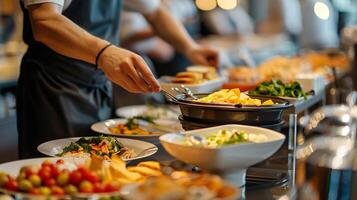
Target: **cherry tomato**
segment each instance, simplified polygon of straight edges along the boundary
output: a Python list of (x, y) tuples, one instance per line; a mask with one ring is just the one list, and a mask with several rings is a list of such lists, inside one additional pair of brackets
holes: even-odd
[(64, 164), (64, 160), (62, 159), (60, 159), (56, 161), (56, 164), (59, 165)]
[(84, 179), (85, 179), (91, 182), (91, 183), (95, 183), (99, 181), (99, 176), (94, 172), (88, 171), (84, 173)]
[(33, 195), (37, 195), (41, 194), (40, 191), (40, 189), (38, 188), (33, 188), (28, 192)]
[(101, 193), (105, 192), (105, 188), (106, 189), (104, 184), (100, 183), (95, 183), (93, 188), (93, 192), (96, 193)]
[(80, 167), (78, 167), (77, 171), (78, 171), (84, 175), (85, 174), (89, 172), (89, 170), (82, 166)]
[(40, 194), (45, 195), (50, 195), (51, 193), (51, 192), (50, 188), (46, 187), (41, 187), (39, 188)]
[(51, 170), (51, 175), (54, 179), (55, 178), (60, 174), (59, 170), (55, 167), (54, 166)]
[(72, 171), (74, 172), (70, 173), (69, 180), (70, 183), (74, 185), (79, 185), (82, 181), (83, 180), (83, 176), (81, 172), (77, 171)]
[(26, 178), (28, 178), (32, 175), (35, 174), (34, 170), (33, 169), (29, 167), (29, 169), (28, 167), (25, 171)]
[(69, 173), (65, 172), (61, 172), (57, 177), (57, 178), (56, 180), (58, 185), (61, 186), (67, 185), (69, 181)]
[(50, 160), (46, 160), (40, 165), (43, 167), (47, 166), (51, 167), (53, 164)]
[(33, 186), (37, 187), (40, 186), (42, 181), (41, 180), (40, 176), (36, 174), (31, 175), (28, 179), (33, 185)]
[(56, 185), (56, 180), (53, 178), (49, 178), (51, 179), (47, 179), (44, 181), (44, 185), (48, 187), (52, 187), (52, 186)]
[(26, 175), (25, 172), (20, 172), (20, 173), (17, 177), (16, 179), (18, 182), (22, 180), (25, 180), (26, 179)]
[(92, 193), (93, 191), (93, 184), (90, 182), (86, 180), (85, 180), (81, 182), (79, 186), (80, 192), (85, 193)]
[(52, 188), (51, 186), (51, 194), (54, 195), (64, 195), (65, 193), (63, 189), (61, 187), (57, 186), (53, 186)]
[(17, 191), (18, 189), (18, 184), (15, 180), (11, 179), (5, 184), (5, 189), (12, 191)]
[(78, 193), (78, 188), (75, 186), (71, 184), (67, 185), (64, 189), (66, 194), (68, 194), (72, 195)]
[(46, 168), (41, 168), (39, 172), (39, 175), (42, 181), (44, 181), (51, 178), (51, 170), (45, 167)]
[(21, 191), (28, 192), (33, 188), (33, 187), (32, 183), (28, 180), (25, 179), (20, 181), (19, 180), (18, 187)]
[(8, 175), (4, 173), (0, 173), (0, 187), (3, 187), (9, 180), (9, 176)]
[(105, 192), (115, 192), (119, 190), (120, 188), (117, 184), (111, 183), (109, 183), (105, 185)]

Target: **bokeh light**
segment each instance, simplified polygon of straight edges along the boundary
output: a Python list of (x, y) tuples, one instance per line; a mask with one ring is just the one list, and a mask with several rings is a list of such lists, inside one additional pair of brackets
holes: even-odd
[(217, 3), (220, 8), (225, 9), (227, 10), (236, 8), (238, 4), (238, 0), (217, 0)]
[(216, 0), (196, 0), (196, 2), (195, 2), (197, 7), (201, 10), (207, 11), (215, 9), (217, 7), (217, 3)]
[(327, 20), (328, 19), (330, 15), (330, 11), (328, 6), (324, 3), (319, 1), (314, 4), (314, 12), (317, 17), (323, 20)]

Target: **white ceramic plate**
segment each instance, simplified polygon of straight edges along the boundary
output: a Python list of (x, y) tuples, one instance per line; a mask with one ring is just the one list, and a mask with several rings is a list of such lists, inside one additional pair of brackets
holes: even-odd
[[(119, 142), (129, 149), (134, 151), (135, 154), (140, 156), (135, 156), (131, 158), (127, 159), (122, 159), (125, 161), (130, 161), (140, 159), (151, 156), (151, 155), (155, 154), (158, 150), (158, 148), (153, 144), (144, 141), (129, 139), (122, 138), (118, 138)], [(62, 152), (64, 147), (68, 146), (71, 142), (74, 142), (81, 138), (80, 137), (77, 137), (73, 138), (69, 138), (54, 140), (43, 143), (37, 147), (38, 151), (46, 155), (54, 157), (58, 154)], [(92, 138), (90, 137), (85, 137), (88, 138)]]
[(161, 127), (159, 129), (145, 122), (139, 121), (140, 127), (146, 130), (153, 132), (158, 132), (158, 134), (142, 135), (130, 135), (118, 134), (114, 134), (109, 131), (108, 127), (112, 127), (118, 124), (125, 124), (127, 121), (127, 119), (112, 119), (96, 123), (91, 126), (91, 129), (96, 132), (102, 134), (114, 136), (119, 137), (131, 138), (142, 139), (158, 139), (158, 137), (166, 133), (180, 132), (183, 131), (181, 124), (178, 121), (174, 120), (154, 120), (157, 125)]
[(201, 83), (199, 84), (181, 84), (171, 83), (174, 77), (164, 76), (159, 79), (159, 82), (163, 90), (175, 96), (177, 95), (177, 92), (174, 91), (170, 88), (176, 87), (181, 88), (181, 85), (183, 85), (188, 88), (194, 93), (198, 94), (199, 93), (209, 93), (214, 92), (220, 89), (221, 89), (222, 86), (224, 82), (224, 80), (223, 78), (219, 78)]
[[(178, 106), (170, 105), (161, 106), (155, 107), (144, 105), (136, 105), (132, 106), (127, 106), (119, 108), (115, 112), (118, 117), (129, 118), (131, 118), (137, 116), (142, 116), (144, 112), (152, 112), (152, 115), (147, 115), (154, 118), (155, 119), (163, 119), (178, 120), (178, 116), (180, 115), (180, 111)], [(157, 116), (160, 112), (160, 115), (169, 116), (168, 118), (158, 118)]]
[(278, 150), (285, 140), (285, 136), (282, 134), (272, 130), (258, 127), (239, 125), (225, 125), (215, 127), (191, 131), (185, 132), (183, 134), (206, 136), (214, 134), (221, 130), (237, 130), (258, 135), (262, 134), (267, 137), (267, 141), (256, 143), (244, 143), (228, 145), (218, 148), (210, 148), (198, 146), (190, 146), (183, 143), (184, 137), (182, 134), (167, 134), (160, 137), (160, 141), (167, 152), (177, 159), (197, 166), (205, 170), (212, 171), (218, 173), (229, 181), (236, 184), (237, 186), (241, 186), (245, 184), (245, 172), (248, 167), (260, 162), (269, 157)]

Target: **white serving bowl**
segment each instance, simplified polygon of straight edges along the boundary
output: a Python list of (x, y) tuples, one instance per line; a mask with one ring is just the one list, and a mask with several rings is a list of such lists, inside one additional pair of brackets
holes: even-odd
[[(245, 176), (247, 168), (266, 159), (278, 150), (283, 143), (285, 139), (284, 135), (275, 131), (263, 128), (243, 125), (225, 125), (215, 127), (191, 131), (185, 132), (182, 134), (167, 134), (160, 137), (160, 141), (167, 152), (177, 159), (187, 163), (193, 164), (209, 172), (218, 174), (228, 181), (238, 186), (243, 186), (245, 183)], [(183, 141), (185, 138), (184, 134), (204, 136), (212, 135), (223, 129), (229, 131), (234, 129), (258, 135), (262, 134), (268, 137), (266, 141), (258, 143), (244, 143), (228, 145), (218, 148), (210, 148), (199, 146), (192, 146), (186, 145)]]

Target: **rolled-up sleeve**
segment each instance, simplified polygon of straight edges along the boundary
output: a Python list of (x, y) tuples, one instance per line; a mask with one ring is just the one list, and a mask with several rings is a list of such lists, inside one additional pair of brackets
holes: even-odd
[(57, 4), (61, 6), (64, 6), (65, 0), (23, 0), (24, 4), (24, 5), (27, 9), (28, 6), (39, 4), (46, 3), (53, 3)]
[(128, 11), (137, 12), (144, 14), (148, 14), (154, 12), (159, 6), (161, 1), (159, 0), (124, 0), (124, 9)]

